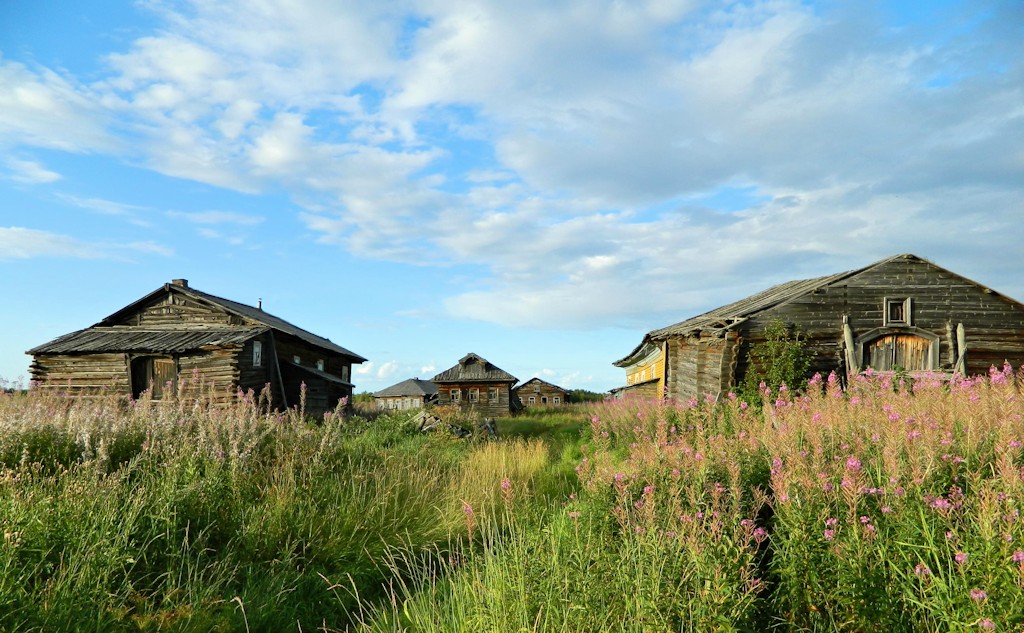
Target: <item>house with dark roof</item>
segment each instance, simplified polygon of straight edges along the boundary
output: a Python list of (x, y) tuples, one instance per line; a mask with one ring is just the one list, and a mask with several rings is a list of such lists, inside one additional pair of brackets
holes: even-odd
[(800, 331), (813, 358), (810, 371), (825, 374), (835, 371), (845, 378), (870, 368), (875, 371), (939, 372), (968, 375), (986, 373), (992, 365), (1024, 365), (1024, 304), (915, 255), (903, 253), (851, 271), (779, 284), (751, 296), (669, 326), (648, 332), (638, 346), (614, 365), (625, 368), (632, 383), (615, 390), (617, 395), (645, 392), (629, 387), (656, 384), (659, 393), (675, 398), (718, 396), (740, 385), (747, 372), (750, 347), (764, 340), (765, 327), (775, 319)]
[(477, 354), (470, 353), (459, 360), (458, 364), (434, 376), (431, 380), (438, 386), (438, 405), (452, 405), (474, 410), (487, 417), (507, 415), (518, 408), (512, 393), (512, 387), (519, 381), (516, 377), (499, 368)]
[(425, 408), (436, 401), (438, 397), (438, 386), (431, 382), (417, 378), (410, 378), (376, 392), (373, 395), (378, 409), (389, 410), (401, 410)]
[(262, 310), (190, 288), (186, 279), (176, 279), (85, 329), (66, 334), (26, 352), (34, 357), (29, 370), (35, 387), (88, 394), (103, 391), (137, 398), (147, 389), (156, 399), (184, 384), (201, 383), (220, 402), (236, 398), (238, 390), (259, 392), (269, 385), (273, 407), (294, 407), (304, 398), (306, 411), (316, 416), (334, 408), (342, 398), (352, 396), (351, 365), (367, 359), (323, 337), (316, 335)]
[(534, 377), (513, 389), (513, 398), (525, 407), (542, 406), (558, 406), (566, 404), (568, 400), (568, 391), (558, 386), (543, 380), (538, 377)]

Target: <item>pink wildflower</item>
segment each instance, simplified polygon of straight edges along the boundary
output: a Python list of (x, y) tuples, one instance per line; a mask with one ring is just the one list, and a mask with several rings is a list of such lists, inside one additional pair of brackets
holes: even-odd
[(825, 540), (831, 541), (834, 539), (835, 535), (835, 531), (831, 529), (825, 529), (824, 532), (823, 537), (824, 535)]
[(1024, 563), (1024, 551), (1018, 550), (1011, 555), (1011, 560), (1016, 563)]
[(955, 562), (959, 564), (964, 564), (970, 559), (967, 553), (961, 551), (956, 553), (954, 557)]
[(995, 629), (995, 623), (991, 620), (987, 618), (983, 618), (978, 623), (979, 627), (985, 629), (990, 630)]
[(976, 602), (980, 602), (984, 601), (987, 597), (987, 593), (983, 590), (978, 588), (972, 588), (970, 592), (970, 598)]
[(914, 571), (915, 575), (922, 576), (920, 577), (925, 577), (931, 574), (930, 570), (924, 563), (919, 563), (915, 566)]

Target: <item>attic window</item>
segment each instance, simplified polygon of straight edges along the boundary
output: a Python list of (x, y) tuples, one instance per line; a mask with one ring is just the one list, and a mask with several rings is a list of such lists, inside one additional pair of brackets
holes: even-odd
[(253, 355), (252, 362), (254, 367), (262, 367), (262, 341), (253, 341)]
[(908, 326), (912, 324), (911, 315), (911, 298), (908, 297), (904, 298), (886, 298), (884, 304), (884, 313), (883, 326)]
[(293, 363), (297, 365), (301, 365), (301, 357), (297, 355), (293, 355)]
[(322, 371), (324, 371), (325, 367), (325, 363), (323, 359), (318, 359), (316, 362), (316, 369)]

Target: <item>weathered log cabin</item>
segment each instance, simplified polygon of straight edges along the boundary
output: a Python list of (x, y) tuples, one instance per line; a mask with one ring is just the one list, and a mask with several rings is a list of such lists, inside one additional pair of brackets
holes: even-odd
[(410, 378), (376, 392), (373, 395), (378, 409), (387, 410), (403, 410), (424, 408), (436, 402), (438, 397), (438, 386), (431, 382), (417, 378)]
[[(915, 255), (903, 253), (854, 270), (818, 278), (787, 282), (728, 305), (647, 334), (629, 355), (614, 363), (630, 372), (642, 366), (656, 368), (655, 383), (663, 386), (658, 393), (679, 399), (723, 394), (740, 384), (746, 374), (750, 347), (764, 340), (765, 327), (775, 319), (799, 331), (813, 357), (810, 371), (825, 374), (834, 371), (845, 377), (870, 368), (876, 371), (939, 372), (968, 375), (986, 373), (991, 366), (1024, 365), (1024, 304)], [(636, 385), (650, 384), (644, 376)], [(630, 389), (618, 388), (618, 394), (628, 393)]]
[(516, 387), (513, 393), (513, 398), (518, 400), (523, 407), (539, 406), (559, 406), (567, 403), (568, 393), (565, 389), (536, 377)]
[(219, 401), (232, 401), (240, 390), (259, 392), (269, 385), (273, 406), (283, 408), (299, 405), (303, 387), (306, 411), (315, 416), (334, 408), (342, 398), (352, 396), (351, 366), (367, 359), (260, 309), (195, 290), (183, 279), (176, 279), (88, 328), (67, 334), (26, 352), (34, 357), (29, 370), (35, 387), (85, 394), (106, 391), (137, 398), (148, 389), (156, 399), (177, 388), (182, 380), (201, 384)]
[(518, 407), (512, 393), (512, 387), (519, 381), (516, 377), (495, 366), (483, 358), (473, 353), (469, 353), (459, 360), (458, 364), (434, 376), (431, 381), (436, 384), (439, 390), (438, 405), (453, 405), (473, 410), (487, 417), (508, 415)]

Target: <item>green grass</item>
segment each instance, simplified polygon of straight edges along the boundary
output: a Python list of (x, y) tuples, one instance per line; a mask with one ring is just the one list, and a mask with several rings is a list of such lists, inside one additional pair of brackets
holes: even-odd
[(498, 438), (421, 434), (404, 414), (334, 417), (320, 424), (260, 409), (258, 399), (219, 409), (190, 398), (129, 404), (106, 398), (75, 400), (33, 393), (0, 394), (0, 631), (761, 631), (964, 631), (1021, 628), (1024, 596), (1024, 401), (1019, 388), (1023, 377), (1005, 369), (984, 381), (919, 381), (911, 392), (881, 376), (857, 380), (845, 394), (833, 384), (813, 381), (808, 394), (774, 393), (757, 409), (735, 399), (680, 405), (634, 401), (531, 410), (498, 422)]

